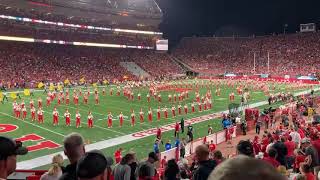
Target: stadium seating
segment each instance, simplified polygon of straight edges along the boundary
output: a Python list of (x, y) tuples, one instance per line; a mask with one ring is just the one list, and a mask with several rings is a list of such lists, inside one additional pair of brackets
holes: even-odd
[(88, 47), (77, 47), (69, 45), (56, 45), (32, 43), (0, 42), (0, 66), (4, 67), (0, 74), (2, 84), (10, 84), (11, 88), (15, 83), (20, 86), (34, 87), (39, 81), (48, 82), (62, 82), (66, 79), (70, 80), (72, 84), (78, 83), (83, 76), (89, 83), (106, 80), (112, 81), (116, 79), (121, 81), (125, 75), (131, 79), (138, 79), (118, 64), (122, 61), (134, 61), (146, 71), (154, 77), (171, 75), (179, 73), (183, 73), (181, 69), (171, 61), (167, 54), (161, 54), (153, 51), (147, 50), (121, 49), (111, 49)]
[[(316, 72), (320, 65), (320, 54), (319, 49), (320, 33), (296, 33), (298, 34), (286, 35), (278, 35), (262, 37), (238, 38), (217, 38), (213, 37), (209, 38), (184, 38), (180, 43), (174, 53), (174, 55), (197, 71), (201, 72), (205, 72), (213, 74), (222, 74), (226, 72), (241, 74), (269, 74), (275, 76), (281, 76), (288, 75), (293, 78), (297, 75), (307, 75)], [(270, 72), (268, 72), (267, 64), (268, 62), (268, 54), (269, 52)], [(256, 67), (255, 72), (253, 71), (254, 67), (254, 55), (256, 60)]]

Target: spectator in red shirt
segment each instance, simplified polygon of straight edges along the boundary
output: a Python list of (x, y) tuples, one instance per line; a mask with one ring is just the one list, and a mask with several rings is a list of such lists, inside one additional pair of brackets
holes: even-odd
[(254, 154), (257, 155), (260, 151), (261, 153), (261, 144), (259, 142), (259, 137), (257, 136), (255, 136), (252, 144), (253, 146)]
[(302, 151), (298, 149), (297, 150), (296, 149), (294, 153), (295, 155), (295, 160), (294, 165), (293, 169), (294, 167), (294, 172), (299, 172), (299, 170), (300, 164), (304, 162), (306, 157)]
[(114, 155), (116, 163), (119, 163), (121, 161), (122, 155), (121, 157), (122, 148), (119, 148), (119, 149), (115, 151)]
[[(294, 151), (296, 146), (295, 142), (292, 141), (292, 137), (290, 136), (289, 135), (288, 140), (287, 139), (284, 143), (287, 148), (287, 150), (288, 152), (286, 157), (287, 161), (287, 165), (288, 167), (286, 168), (292, 168), (292, 166), (294, 162)], [(284, 138), (286, 137), (281, 137)]]
[(265, 158), (261, 159), (269, 163), (274, 167), (276, 168), (281, 165), (280, 164), (276, 159), (277, 154), (277, 150), (273, 148), (270, 148), (268, 152), (268, 157), (263, 157)]
[(306, 163), (302, 163), (300, 166), (300, 170), (301, 174), (303, 174), (306, 178), (306, 180), (316, 180), (316, 178), (314, 174), (312, 172), (310, 166)]
[(316, 136), (316, 139), (312, 141), (312, 144), (315, 149), (316, 149), (319, 154), (320, 154), (320, 132), (318, 132)]

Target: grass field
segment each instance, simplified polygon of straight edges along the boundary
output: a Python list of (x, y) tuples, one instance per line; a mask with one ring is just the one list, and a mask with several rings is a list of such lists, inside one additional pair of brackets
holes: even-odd
[[(236, 92), (235, 88), (224, 85), (219, 88), (221, 88), (221, 96), (215, 96), (215, 86), (210, 86), (212, 94), (213, 108), (207, 111), (197, 112), (197, 105), (196, 108), (196, 113), (183, 114), (172, 119), (171, 112), (172, 102), (168, 102), (168, 94), (175, 94), (174, 90), (161, 91), (162, 103), (152, 100), (149, 104), (145, 98), (150, 88), (134, 88), (135, 101), (128, 101), (122, 94), (116, 97), (115, 92), (110, 97), (109, 90), (110, 86), (106, 87), (106, 96), (102, 96), (101, 87), (99, 87), (99, 93), (100, 105), (94, 105), (94, 96), (90, 95), (88, 105), (83, 104), (81, 96), (79, 99), (80, 104), (77, 106), (72, 103), (72, 90), (70, 90), (70, 104), (67, 106), (63, 103), (57, 107), (60, 114), (60, 123), (57, 127), (52, 125), (52, 110), (57, 103), (56, 99), (49, 107), (45, 107), (45, 101), (46, 95), (41, 91), (36, 91), (34, 99), (36, 108), (38, 96), (42, 98), (45, 112), (44, 124), (39, 124), (30, 120), (30, 114), (28, 108), (28, 115), (26, 120), (17, 119), (13, 116), (12, 109), (12, 100), (0, 105), (0, 124), (12, 124), (20, 127), (13, 132), (2, 132), (0, 126), (0, 135), (4, 135), (16, 138), (19, 138), (32, 133), (44, 138), (45, 139), (23, 142), (27, 146), (34, 146), (44, 141), (49, 140), (55, 144), (61, 145), (52, 149), (42, 149), (30, 152), (25, 156), (19, 157), (18, 161), (23, 161), (57, 152), (62, 151), (62, 141), (64, 136), (72, 132), (78, 132), (84, 136), (86, 143), (90, 144), (109, 139), (118, 138), (125, 135), (173, 123), (183, 118), (187, 119), (225, 110), (227, 110), (229, 102), (229, 93)], [(133, 149), (137, 154), (138, 158), (144, 158), (148, 152), (153, 151), (154, 136), (149, 136), (141, 139), (104, 149), (103, 152), (113, 156), (114, 151), (121, 146), (124, 150), (123, 153)], [(194, 134), (195, 138), (202, 137), (207, 134), (207, 128), (210, 124), (216, 132), (221, 129), (221, 121), (216, 119), (203, 122), (193, 125), (195, 132)], [(160, 121), (156, 121), (156, 110), (159, 105), (161, 107), (168, 106), (169, 117), (166, 121), (163, 117)], [(256, 91), (250, 91), (251, 95), (250, 103), (260, 102), (267, 99), (262, 91), (258, 90)], [(78, 109), (82, 116), (82, 128), (75, 128), (75, 112)], [(87, 128), (87, 114), (90, 109), (94, 117), (94, 128), (91, 129)], [(66, 127), (63, 115), (67, 107), (71, 114), (71, 127)], [(190, 111), (190, 103), (195, 99), (194, 90), (189, 90), (189, 98), (180, 104), (183, 106), (187, 103)], [(114, 119), (112, 128), (107, 128), (107, 112), (112, 112)], [(171, 140), (174, 143), (173, 131), (163, 133), (163, 141)], [(130, 123), (131, 108), (136, 112), (136, 126), (132, 127)], [(117, 117), (121, 111), (126, 117), (123, 127), (119, 128), (119, 121)], [(153, 110), (153, 123), (147, 122), (147, 112), (150, 106)], [(286, 91), (287, 85), (280, 84), (276, 84), (276, 88), (274, 92), (282, 92)], [(141, 107), (145, 114), (145, 122), (141, 125), (139, 119), (139, 113)], [(199, 88), (200, 95), (204, 95), (207, 91), (207, 87)], [(25, 101), (27, 107), (29, 108), (29, 97), (22, 97)], [(235, 95), (235, 102), (240, 102), (240, 96)], [(140, 92), (142, 100), (138, 101), (136, 95)], [(305, 90), (306, 89), (299, 89), (294, 92)], [(194, 83), (191, 80), (187, 83)], [(175, 103), (176, 107), (180, 103)], [(161, 151), (165, 148), (162, 146)], [(38, 167), (40, 169), (46, 167)], [(17, 100), (19, 103), (21, 100)]]

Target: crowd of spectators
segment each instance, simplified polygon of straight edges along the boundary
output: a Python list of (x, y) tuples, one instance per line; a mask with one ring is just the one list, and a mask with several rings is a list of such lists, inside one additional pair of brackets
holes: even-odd
[(75, 41), (78, 42), (91, 42), (96, 43), (115, 44), (124, 45), (139, 46), (143, 46), (154, 47), (155, 43), (156, 37), (148, 35), (128, 34), (118, 33), (109, 31), (89, 30), (91, 29), (77, 28), (64, 27), (49, 25), (37, 24), (26, 22), (21, 22), (9, 20), (1, 19), (0, 23), (0, 34), (3, 36), (15, 36), (32, 38), (39, 39), (59, 40), (71, 42)]
[[(14, 86), (25, 87), (36, 87), (39, 82), (44, 82), (63, 83), (67, 78), (73, 84), (77, 84), (82, 77), (89, 83), (102, 82), (105, 80), (112, 82), (116, 80), (130, 79), (134, 80), (138, 79), (119, 64), (123, 61), (131, 61), (135, 62), (154, 77), (158, 77), (164, 75), (182, 72), (169, 58), (167, 54), (160, 54), (156, 52), (148, 50), (120, 49), (110, 49), (90, 47), (80, 47), (68, 45), (59, 45), (30, 43), (6, 42), (0, 42), (0, 65), (3, 69), (0, 72), (0, 80), (1, 84), (10, 87)], [(160, 63), (153, 63), (155, 62), (162, 62)]]
[(8, 6), (0, 4), (0, 10), (1, 14), (6, 15), (22, 17), (45, 20), (47, 21), (60, 22), (74, 24), (87, 25), (112, 28), (133, 29), (136, 30), (155, 31), (158, 31), (157, 27), (144, 25), (146, 26), (136, 26), (138, 25), (133, 26), (131, 22), (131, 24), (123, 24), (125, 23), (119, 24), (106, 20), (98, 19), (94, 19), (89, 17), (81, 16), (83, 17), (73, 16), (69, 17), (65, 15), (52, 13), (51, 12), (43, 12), (32, 9), (23, 9), (12, 7), (8, 8)]
[[(281, 76), (288, 75), (293, 78), (297, 75), (306, 75), (314, 73), (319, 68), (320, 56), (319, 46), (320, 38), (320, 33), (296, 33), (298, 34), (284, 35), (277, 35), (261, 37), (235, 38), (219, 38), (215, 37), (207, 38), (184, 38), (180, 43), (174, 53), (176, 57), (177, 57), (195, 70), (201, 72), (209, 72), (213, 74), (222, 74), (226, 72), (241, 74), (270, 74), (276, 76)], [(269, 66), (270, 68), (268, 73), (268, 55), (269, 57)], [(255, 60), (255, 72), (254, 69), (254, 58)]]

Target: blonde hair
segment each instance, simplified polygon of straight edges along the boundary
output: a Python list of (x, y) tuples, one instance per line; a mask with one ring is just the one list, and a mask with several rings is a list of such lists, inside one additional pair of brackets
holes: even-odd
[(61, 168), (58, 163), (53, 163), (51, 167), (50, 167), (48, 171), (48, 175), (55, 176), (56, 176), (62, 171)]
[(58, 164), (59, 166), (63, 166), (63, 160), (64, 162), (62, 155), (60, 154), (55, 155), (52, 159), (52, 164)]

